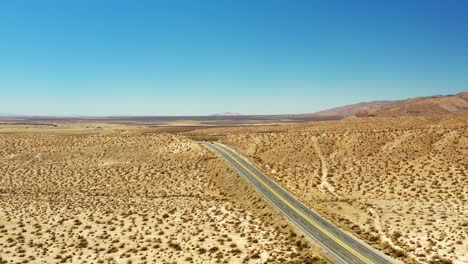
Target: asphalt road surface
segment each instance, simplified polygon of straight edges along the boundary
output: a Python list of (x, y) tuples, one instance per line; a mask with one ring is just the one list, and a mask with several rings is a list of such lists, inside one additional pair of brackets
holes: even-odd
[(223, 158), (243, 176), (266, 199), (322, 247), (324, 256), (335, 263), (398, 263), (380, 252), (372, 248), (356, 238), (345, 232), (323, 218), (314, 211), (306, 206), (260, 171), (247, 160), (231, 149), (219, 143), (206, 142), (202, 142), (203, 145)]

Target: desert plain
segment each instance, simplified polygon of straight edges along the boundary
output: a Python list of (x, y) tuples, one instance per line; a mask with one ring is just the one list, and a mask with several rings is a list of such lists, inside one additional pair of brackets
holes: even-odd
[(343, 120), (262, 125), (197, 127), (183, 128), (145, 125), (83, 122), (47, 125), (29, 124), (0, 124), (0, 263), (324, 263), (319, 249), (271, 206), (230, 167), (221, 159), (200, 145), (198, 140), (214, 140), (229, 146), (246, 157), (265, 173), (305, 203), (342, 228), (376, 248), (406, 263), (468, 263), (468, 116), (464, 114), (417, 117), (379, 118), (347, 118)]
[(0, 127), (0, 263), (263, 263), (267, 261), (275, 263), (317, 263), (321, 261), (312, 246), (291, 228), (279, 214), (273, 210), (231, 169), (198, 143), (182, 135), (163, 133), (158, 131), (102, 124), (65, 125), (63, 126), (11, 125)]

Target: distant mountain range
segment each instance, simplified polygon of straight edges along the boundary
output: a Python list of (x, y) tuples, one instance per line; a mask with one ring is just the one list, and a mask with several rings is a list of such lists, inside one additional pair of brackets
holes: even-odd
[(419, 97), (402, 100), (384, 101), (379, 101), (363, 102), (331, 109), (310, 114), (300, 115), (304, 117), (318, 116), (335, 116), (346, 117), (350, 116), (363, 117), (388, 117), (407, 116), (430, 115), (456, 113), (468, 113), (468, 92), (463, 92), (455, 95), (440, 95), (425, 97)]
[[(418, 97), (401, 100), (392, 100), (363, 102), (334, 108), (314, 113), (306, 114), (284, 115), (279, 115), (271, 116), (267, 115), (255, 116), (256, 118), (261, 117), (264, 119), (272, 119), (309, 120), (326, 120), (339, 119), (351, 116), (360, 117), (387, 117), (410, 116), (418, 116), (457, 113), (468, 113), (468, 92), (464, 92), (454, 95), (439, 95), (424, 97)], [(92, 119), (96, 118), (107, 119), (114, 119), (119, 117), (49, 117), (36, 117), (25, 115), (16, 115), (4, 113), (0, 113), (0, 117), (5, 118), (53, 119), (62, 118)], [(213, 118), (219, 119), (223, 117), (249, 118), (249, 115), (245, 115), (235, 112), (226, 112), (221, 114), (214, 114), (209, 116), (196, 118)], [(155, 117), (120, 117), (123, 118), (135, 119), (148, 118), (156, 118)], [(161, 117), (160, 115), (159, 119), (170, 119), (174, 117)], [(191, 120), (195, 117), (184, 117)]]
[(240, 113), (232, 112), (226, 112), (222, 114), (215, 114), (210, 116), (241, 116), (241, 115)]

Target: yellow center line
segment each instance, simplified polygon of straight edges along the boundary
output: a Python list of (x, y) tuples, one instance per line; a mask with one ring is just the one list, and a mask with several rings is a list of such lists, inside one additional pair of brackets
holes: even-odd
[(327, 236), (347, 250), (354, 255), (366, 263), (372, 264), (372, 262), (361, 254), (357, 252), (335, 236), (321, 226), (297, 208), (283, 197), (275, 190), (268, 185), (264, 180), (259, 177), (242, 163), (238, 161), (239, 160), (229, 153), (225, 151), (220, 147), (214, 144), (211, 144), (214, 148), (228, 156), (236, 162), (244, 169), (256, 178), (265, 187), (284, 203), (287, 205), (307, 221)]

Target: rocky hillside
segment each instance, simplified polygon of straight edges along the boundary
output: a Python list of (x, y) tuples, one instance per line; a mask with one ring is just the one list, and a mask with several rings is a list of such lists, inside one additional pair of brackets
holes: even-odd
[(441, 114), (460, 113), (464, 113), (468, 112), (468, 92), (464, 92), (456, 95), (440, 96), (425, 97), (413, 98), (395, 102), (389, 105), (380, 107), (363, 110), (356, 113), (355, 115), (359, 117), (384, 117), (407, 116), (436, 115)]

